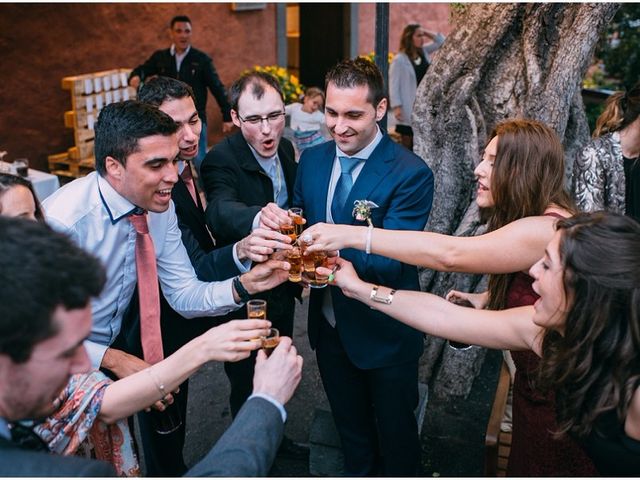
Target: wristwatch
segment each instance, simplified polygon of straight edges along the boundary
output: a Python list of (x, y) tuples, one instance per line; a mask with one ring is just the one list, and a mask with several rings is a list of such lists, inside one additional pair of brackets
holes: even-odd
[(240, 276), (236, 276), (233, 280), (232, 285), (236, 292), (240, 298), (240, 303), (245, 303), (251, 299), (251, 295), (246, 289), (243, 285), (240, 280)]
[(392, 303), (394, 294), (396, 293), (396, 289), (392, 289), (387, 297), (378, 296), (378, 292), (379, 286), (375, 284), (372, 288), (370, 295), (371, 300), (378, 303), (382, 303), (388, 305)]

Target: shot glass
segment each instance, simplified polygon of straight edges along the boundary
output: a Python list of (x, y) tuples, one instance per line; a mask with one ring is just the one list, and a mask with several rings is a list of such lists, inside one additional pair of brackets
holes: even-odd
[(25, 158), (20, 158), (22, 159), (18, 159), (14, 160), (13, 164), (17, 175), (18, 175), (24, 178), (28, 177), (29, 161)]
[(293, 220), (294, 231), (296, 238), (301, 235), (304, 227), (303, 209), (298, 207), (293, 207), (288, 210), (289, 217)]
[(182, 424), (182, 417), (176, 400), (174, 396), (174, 403), (167, 405), (164, 411), (160, 411), (155, 409), (151, 409), (151, 420), (154, 428), (157, 433), (163, 435), (169, 434), (177, 430)]
[(294, 245), (291, 250), (286, 251), (286, 259), (290, 266), (289, 275), (288, 279), (292, 282), (300, 282), (302, 278), (302, 256), (300, 247)]
[(262, 337), (262, 348), (269, 357), (273, 351), (279, 343), (279, 330), (276, 328), (270, 328), (269, 335)]
[(325, 251), (308, 252), (307, 248), (310, 244), (303, 242), (302, 251), (303, 276), (310, 288), (325, 288), (328, 282), (328, 276), (318, 274), (316, 270), (320, 266), (327, 267), (327, 255)]
[(247, 302), (247, 315), (249, 319), (267, 319), (267, 301), (260, 299), (252, 299)]

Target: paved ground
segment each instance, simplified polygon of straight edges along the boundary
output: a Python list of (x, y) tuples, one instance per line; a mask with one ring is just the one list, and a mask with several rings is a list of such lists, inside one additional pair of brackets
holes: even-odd
[[(499, 352), (489, 352), (481, 373), (475, 382), (473, 390), (467, 399), (461, 399), (444, 401), (430, 395), (422, 437), (424, 476), (482, 476), (484, 432), (494, 389), (500, 358)], [(190, 395), (185, 452), (185, 459), (188, 465), (192, 465), (207, 452), (210, 447), (221, 435), (232, 421), (228, 405), (229, 386), (221, 364), (211, 363), (195, 375), (190, 385)], [(317, 407), (328, 408), (326, 397), (320, 380), (314, 354), (310, 349), (306, 333), (307, 298), (303, 305), (296, 305), (296, 318), (294, 342), (304, 358), (303, 377), (294, 397), (287, 406), (288, 416), (285, 432), (294, 441), (307, 444), (314, 411)], [(277, 458), (270, 475), (278, 477), (299, 477), (310, 476), (308, 463)]]

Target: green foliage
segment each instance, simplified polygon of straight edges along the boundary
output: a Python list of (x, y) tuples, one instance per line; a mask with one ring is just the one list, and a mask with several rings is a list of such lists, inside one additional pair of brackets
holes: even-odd
[(596, 52), (596, 57), (602, 59), (607, 76), (612, 77), (617, 83), (617, 89), (632, 88), (640, 79), (640, 3), (626, 3), (621, 5), (598, 45)]
[(597, 119), (604, 110), (604, 102), (601, 103), (585, 103), (585, 112), (587, 119), (589, 127), (589, 131), (594, 132)]

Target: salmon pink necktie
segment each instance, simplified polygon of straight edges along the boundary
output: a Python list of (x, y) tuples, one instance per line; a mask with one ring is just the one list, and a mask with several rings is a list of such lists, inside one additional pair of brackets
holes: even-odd
[(197, 195), (193, 178), (192, 170), (191, 169), (190, 162), (185, 162), (184, 168), (181, 174), (182, 179), (186, 185), (194, 201), (197, 206)]
[(135, 254), (140, 308), (140, 320), (141, 338), (144, 360), (152, 365), (164, 359), (161, 335), (160, 322), (160, 302), (156, 260), (153, 242), (148, 230), (147, 217), (147, 211), (139, 214), (131, 214), (129, 218), (136, 232)]

